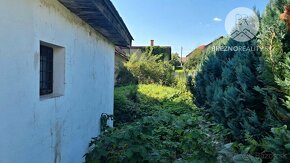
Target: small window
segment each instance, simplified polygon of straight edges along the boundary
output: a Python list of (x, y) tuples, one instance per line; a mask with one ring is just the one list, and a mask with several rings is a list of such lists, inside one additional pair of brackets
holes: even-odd
[(59, 97), (64, 96), (65, 88), (65, 48), (61, 46), (41, 41), (40, 42), (40, 63), (40, 75), (39, 80), (40, 78), (39, 85), (40, 83), (39, 90), (40, 100), (45, 100)]
[(52, 94), (53, 92), (53, 48), (42, 45), (40, 47), (40, 95), (45, 95)]

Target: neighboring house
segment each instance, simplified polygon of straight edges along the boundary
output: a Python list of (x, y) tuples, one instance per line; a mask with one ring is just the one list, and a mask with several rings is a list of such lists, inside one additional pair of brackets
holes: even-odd
[(158, 46), (154, 45), (154, 40), (151, 40), (150, 45), (151, 46), (132, 46), (129, 48), (121, 48), (127, 53), (125, 54), (131, 55), (135, 53), (135, 54), (139, 55), (145, 52), (146, 50), (146, 48), (153, 47), (154, 49), (155, 50), (159, 52), (157, 53), (163, 53), (164, 57), (163, 55), (164, 60), (171, 60), (171, 55), (172, 53), (171, 46)]
[(87, 152), (89, 141), (100, 133), (100, 117), (102, 113), (113, 114), (114, 74), (114, 65), (115, 45), (129, 47), (133, 38), (112, 3), (108, 0), (1, 0), (0, 11), (0, 47), (0, 127), (0, 163), (83, 163), (83, 155)]
[(218, 38), (208, 44), (204, 45), (201, 45), (196, 48), (186, 56), (187, 57), (182, 58), (182, 62), (185, 62), (189, 60), (189, 58), (193, 57), (193, 55), (199, 54), (206, 50), (208, 47), (217, 41), (223, 39), (224, 37), (222, 36)]
[(201, 45), (195, 49), (191, 52), (185, 57), (187, 61), (187, 59), (188, 59), (197, 52), (199, 51), (203, 51), (209, 46), (207, 45)]
[(194, 56), (201, 55), (204, 50), (209, 46), (207, 45), (202, 45), (198, 47), (191, 52), (187, 55), (185, 56), (187, 57), (182, 57), (182, 63), (186, 63), (188, 60)]
[(116, 46), (115, 51), (115, 83), (117, 78), (117, 77), (119, 73), (119, 71), (129, 59), (125, 52), (126, 51), (121, 50), (123, 49), (118, 46)]
[(188, 57), (182, 57), (181, 60), (182, 63), (184, 63), (190, 58)]

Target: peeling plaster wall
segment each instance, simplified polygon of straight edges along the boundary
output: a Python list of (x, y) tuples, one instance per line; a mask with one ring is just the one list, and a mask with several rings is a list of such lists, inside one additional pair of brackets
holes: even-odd
[[(0, 148), (0, 163), (7, 163), (13, 162), (30, 163), (79, 163), (83, 161), (83, 155), (86, 153), (90, 139), (99, 134), (99, 118), (102, 113), (107, 113), (112, 114), (113, 110), (114, 68), (114, 45), (108, 40), (98, 33), (76, 16), (74, 15), (56, 0), (0, 0), (0, 22), (1, 26), (0, 31)], [(65, 86), (64, 96), (41, 100), (39, 94), (39, 69), (40, 65), (39, 56), (39, 51), (40, 41), (42, 41), (61, 46), (65, 48)]]

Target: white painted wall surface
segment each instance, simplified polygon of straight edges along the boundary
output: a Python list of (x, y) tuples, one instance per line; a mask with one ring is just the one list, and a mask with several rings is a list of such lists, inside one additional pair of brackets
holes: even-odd
[[(81, 163), (87, 150), (90, 139), (99, 134), (99, 120), (101, 113), (113, 113), (114, 67), (114, 45), (107, 40), (82, 21), (63, 6), (57, 0), (0, 0), (0, 97), (0, 163)], [(64, 96), (43, 100), (40, 99), (39, 92), (39, 73), (40, 65), (39, 52), (40, 40), (65, 47), (65, 87)]]

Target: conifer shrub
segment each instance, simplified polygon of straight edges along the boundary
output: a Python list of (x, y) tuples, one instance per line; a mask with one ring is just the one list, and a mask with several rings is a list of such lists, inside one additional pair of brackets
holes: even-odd
[[(263, 97), (254, 87), (263, 87), (263, 83), (258, 79), (259, 73), (256, 68), (259, 63), (260, 54), (259, 50), (256, 51), (248, 50), (246, 51), (214, 51), (203, 64), (200, 71), (195, 78), (195, 83), (193, 91), (195, 97), (195, 101), (198, 107), (201, 107), (214, 116), (215, 120), (231, 130), (233, 138), (238, 141), (243, 141), (244, 134), (248, 133), (258, 140), (265, 135), (264, 134), (270, 132), (271, 125), (269, 122), (270, 119), (275, 119), (266, 108)], [(251, 49), (255, 49), (257, 45), (255, 38), (254, 40), (244, 43), (239, 43), (230, 39), (226, 46), (245, 46)]]
[[(276, 162), (289, 162), (289, 129), (287, 129), (287, 124), (289, 127), (290, 118), (289, 92), (290, 84), (290, 54), (289, 45), (290, 47), (289, 33), (286, 22), (280, 19), (280, 15), (284, 12), (284, 7), (290, 4), (290, 0), (271, 0), (267, 7), (261, 20), (261, 29), (259, 33), (258, 38), (244, 44), (229, 40), (226, 46), (259, 46), (259, 51), (240, 52), (214, 51), (209, 54), (207, 59), (203, 62), (200, 70), (194, 78), (190, 78), (188, 84), (195, 97), (195, 103), (213, 116), (215, 120), (230, 130), (235, 141), (233, 147), (237, 150), (235, 154), (231, 153), (230, 161), (246, 157), (255, 162), (269, 161)], [(286, 126), (278, 128), (282, 125)], [(271, 156), (270, 158), (265, 156)]]
[(264, 97), (264, 102), (269, 110), (271, 110), (281, 122), (290, 125), (290, 48), (290, 39), (287, 24), (285, 21), (280, 19), (280, 15), (283, 13), (286, 6), (290, 5), (290, 0), (271, 0), (267, 6), (261, 21), (261, 28), (259, 36), (259, 46), (261, 47), (262, 55), (261, 62), (258, 67), (260, 74), (259, 78), (261, 79), (265, 86), (262, 88), (258, 87), (257, 89)]

